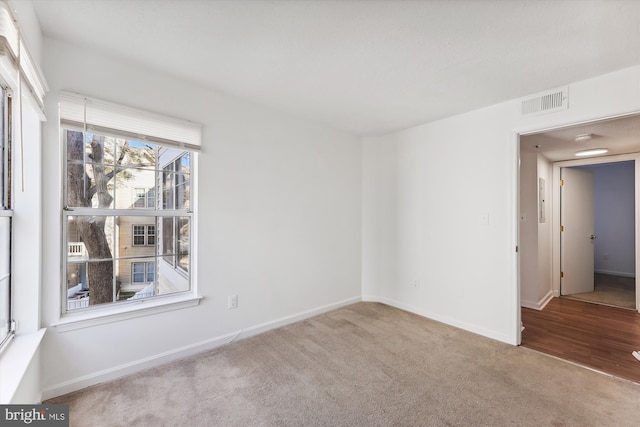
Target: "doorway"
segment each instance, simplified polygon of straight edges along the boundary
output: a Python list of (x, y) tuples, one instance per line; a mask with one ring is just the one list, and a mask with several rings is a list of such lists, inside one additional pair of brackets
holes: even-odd
[(560, 261), (561, 267), (560, 296), (595, 303), (636, 310), (635, 223), (635, 161), (628, 160), (618, 162), (591, 164), (577, 166), (561, 167), (560, 208), (561, 223), (560, 232)]
[[(634, 189), (634, 200), (630, 200), (634, 207), (633, 229), (627, 233), (633, 240), (631, 251), (626, 251), (633, 259), (634, 270), (626, 271), (601, 266), (593, 268), (596, 273), (621, 272), (635, 275), (635, 266), (640, 265), (636, 248), (640, 247), (640, 240), (634, 230), (638, 230), (640, 216), (635, 217), (635, 212), (640, 212), (638, 207), (640, 180), (640, 138), (640, 114), (635, 114), (524, 134), (520, 133), (519, 167), (519, 223), (518, 227), (520, 298), (520, 306), (540, 310), (553, 298), (561, 296), (561, 288), (560, 189), (560, 167), (597, 167), (602, 164), (626, 162), (633, 171)], [(592, 148), (606, 148), (610, 151), (603, 157), (577, 158), (575, 152)], [(605, 252), (594, 256), (595, 263), (606, 259), (611, 262), (616, 260), (610, 246)], [(635, 308), (640, 308), (638, 301), (638, 284), (633, 277), (627, 277), (631, 280), (635, 296)], [(604, 236), (595, 235), (595, 243), (604, 243)], [(601, 276), (594, 276), (595, 281)]]

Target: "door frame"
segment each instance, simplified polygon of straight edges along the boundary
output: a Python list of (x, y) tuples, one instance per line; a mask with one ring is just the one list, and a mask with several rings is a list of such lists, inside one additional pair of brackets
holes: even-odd
[[(521, 182), (520, 169), (520, 142), (521, 136), (531, 135), (547, 131), (573, 127), (580, 125), (606, 120), (611, 120), (640, 115), (640, 110), (635, 109), (630, 111), (601, 116), (569, 119), (558, 119), (531, 125), (525, 125), (513, 127), (510, 133), (511, 137), (510, 151), (512, 160), (512, 167), (509, 175), (513, 178), (509, 186), (512, 197), (510, 201), (512, 216), (511, 224), (512, 236), (512, 243), (515, 250), (512, 257), (511, 272), (512, 281), (514, 285), (510, 296), (514, 309), (512, 326), (515, 338), (514, 345), (520, 345), (522, 333), (521, 313), (522, 309), (521, 302), (521, 292), (520, 243), (520, 186)], [(638, 277), (640, 248), (638, 236), (639, 231), (640, 201), (638, 195), (638, 190), (640, 186), (639, 178), (640, 174), (638, 161), (636, 161), (635, 173), (636, 197), (635, 205), (636, 213), (636, 273)], [(559, 248), (559, 241), (557, 247), (552, 235), (552, 290), (553, 296), (558, 296), (559, 288), (559, 264), (556, 271), (553, 266), (560, 263), (555, 261), (555, 255)], [(636, 308), (640, 310), (638, 290), (638, 278), (636, 278)], [(552, 214), (552, 226), (559, 223), (559, 215), (555, 220)], [(552, 208), (558, 204), (554, 200)], [(640, 155), (640, 151), (634, 154)]]
[(640, 278), (638, 272), (638, 268), (640, 265), (640, 235), (639, 231), (640, 223), (640, 190), (640, 152), (628, 154), (597, 157), (556, 162), (553, 163), (552, 194), (552, 290), (554, 296), (559, 297), (560, 293), (561, 252), (560, 213), (560, 169), (563, 167), (580, 166), (619, 162), (624, 161), (634, 161), (635, 169), (635, 183), (634, 188), (635, 196), (634, 205), (636, 214), (635, 217), (635, 274), (636, 272), (635, 283), (636, 311), (640, 313)]

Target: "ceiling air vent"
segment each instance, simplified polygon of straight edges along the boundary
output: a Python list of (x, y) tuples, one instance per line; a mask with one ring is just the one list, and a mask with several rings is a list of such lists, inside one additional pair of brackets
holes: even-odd
[(568, 86), (536, 94), (521, 101), (521, 115), (527, 115), (545, 113), (560, 111), (568, 109)]

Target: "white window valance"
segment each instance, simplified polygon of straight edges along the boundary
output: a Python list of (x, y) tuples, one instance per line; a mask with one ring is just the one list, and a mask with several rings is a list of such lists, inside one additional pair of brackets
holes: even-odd
[(75, 129), (101, 133), (105, 133), (132, 139), (165, 145), (181, 147), (196, 150), (201, 147), (201, 125), (188, 121), (170, 117), (68, 92), (63, 92), (60, 96), (60, 120), (61, 124)]
[(20, 32), (19, 26), (5, 1), (0, 1), (0, 56), (5, 57), (13, 70), (21, 78), (16, 78), (16, 84), (22, 81), (28, 86), (39, 106), (42, 111), (43, 108), (44, 97), (49, 88), (42, 74), (31, 55)]

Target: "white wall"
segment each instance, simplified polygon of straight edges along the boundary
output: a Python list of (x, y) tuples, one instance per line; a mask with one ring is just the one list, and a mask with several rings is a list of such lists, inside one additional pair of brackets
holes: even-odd
[[(362, 146), (358, 138), (223, 96), (212, 91), (102, 54), (45, 38), (44, 47), (44, 68), (51, 89), (46, 105), (48, 120), (43, 130), (44, 159), (43, 172), (44, 191), (43, 323), (48, 326), (58, 321), (60, 301), (60, 221), (61, 213), (60, 182), (61, 166), (56, 105), (59, 91), (68, 90), (202, 123), (204, 146), (198, 160), (198, 267), (196, 281), (198, 293), (204, 297), (199, 306), (117, 322), (61, 332), (60, 328), (50, 327), (42, 348), (42, 375), (45, 398), (145, 367), (153, 363), (217, 344), (244, 330), (267, 327), (324, 309), (360, 299)], [(239, 295), (239, 309), (227, 310), (227, 297), (230, 293)]]
[[(537, 153), (523, 150), (520, 154), (520, 253), (520, 287), (521, 291), (520, 300), (522, 306), (535, 309), (542, 309), (552, 296), (552, 282), (551, 278), (552, 270), (551, 200), (551, 176), (552, 172), (551, 163), (545, 158)], [(540, 201), (539, 182), (540, 178), (544, 179), (545, 194), (544, 215), (545, 221), (540, 223)], [(526, 136), (520, 139), (526, 140)]]
[[(20, 99), (15, 74), (11, 73), (2, 77), (11, 87), (14, 93), (13, 100), (13, 150), (14, 177), (12, 198), (14, 212), (12, 246), (13, 317), (16, 322), (16, 337), (0, 356), (0, 403), (29, 403), (39, 401), (41, 396), (40, 365), (40, 357), (38, 347), (44, 331), (40, 330), (41, 250), (41, 229), (42, 207), (41, 203), (42, 181), (41, 165), (42, 157), (40, 141), (41, 137), (40, 114), (32, 108), (36, 103), (31, 96), (28, 89), (23, 85), (23, 99)], [(30, 0), (10, 1), (10, 7), (16, 15), (24, 38), (36, 65), (40, 65), (40, 51), (42, 35)], [(22, 101), (22, 125), (18, 113)], [(19, 150), (19, 140), (23, 143), (23, 150)]]
[(588, 166), (588, 169), (592, 170), (594, 175), (594, 198), (595, 232), (596, 236), (594, 252), (595, 262), (595, 271), (601, 273), (635, 277), (635, 246), (634, 242), (635, 216), (635, 167), (634, 162), (619, 162)]
[[(368, 247), (363, 247), (363, 294), (435, 319), (513, 344), (519, 343), (519, 297), (516, 245), (518, 224), (517, 211), (517, 134), (640, 110), (640, 67), (634, 67), (570, 85), (570, 107), (567, 111), (523, 118), (519, 114), (520, 102), (515, 100), (376, 138), (365, 138), (363, 177), (363, 241)], [(376, 247), (395, 246), (395, 258)], [(389, 184), (375, 189), (379, 181)], [(412, 285), (417, 279), (419, 287)]]
[(538, 154), (537, 159), (537, 178), (543, 178), (545, 182), (545, 222), (540, 222), (538, 217), (537, 231), (538, 245), (538, 258), (537, 256), (538, 268), (537, 299), (536, 308), (543, 308), (553, 294), (552, 293), (553, 284), (552, 277), (552, 231), (552, 181), (552, 163), (548, 161), (544, 156)]

